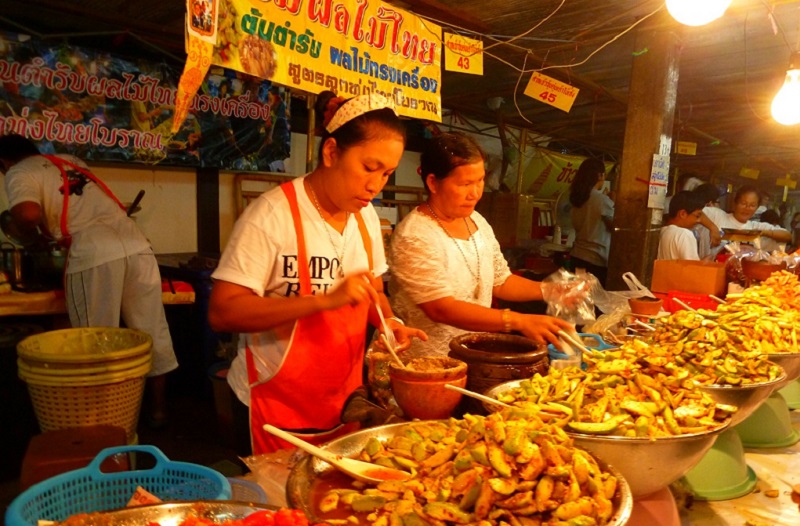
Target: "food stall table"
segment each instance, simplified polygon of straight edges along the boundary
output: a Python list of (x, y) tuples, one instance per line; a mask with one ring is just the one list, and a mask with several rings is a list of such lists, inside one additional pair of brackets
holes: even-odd
[[(758, 478), (756, 489), (748, 495), (735, 499), (720, 501), (696, 501), (687, 509), (681, 510), (681, 525), (686, 526), (729, 526), (756, 525), (787, 526), (800, 524), (800, 495), (792, 494), (791, 485), (800, 483), (800, 443), (786, 448), (758, 449), (747, 449), (745, 455), (747, 463), (755, 472)], [(796, 429), (800, 429), (800, 411), (791, 412), (792, 424)], [(778, 490), (778, 497), (767, 497), (766, 492), (770, 490)]]

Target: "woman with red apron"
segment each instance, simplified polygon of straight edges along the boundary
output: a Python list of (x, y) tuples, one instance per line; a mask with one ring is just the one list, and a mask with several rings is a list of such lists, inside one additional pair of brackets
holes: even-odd
[(379, 327), (377, 308), (381, 310), (402, 349), (409, 347), (411, 336), (426, 337), (421, 332), (407, 327), (394, 318), (377, 276), (387, 270), (378, 219), (370, 201), (379, 193), (399, 163), (405, 143), (404, 128), (388, 100), (378, 96), (360, 96), (345, 102), (329, 92), (318, 97), (319, 115), (325, 115), (319, 164), (312, 173), (268, 192), (252, 203), (239, 219), (215, 273), (208, 318), (215, 330), (243, 333), (238, 355), (231, 367), (228, 380), (240, 400), (249, 406), (251, 439), (254, 455), (292, 446), (262, 431), (267, 422), (317, 444), (355, 429), (340, 422), (340, 414), (349, 395), (361, 385), (367, 321)]

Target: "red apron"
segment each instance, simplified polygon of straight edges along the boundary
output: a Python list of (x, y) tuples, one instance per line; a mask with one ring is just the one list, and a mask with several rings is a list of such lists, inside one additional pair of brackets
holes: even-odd
[[(269, 434), (261, 428), (268, 423), (310, 442), (319, 444), (356, 429), (358, 425), (343, 425), (340, 420), (340, 414), (348, 395), (362, 384), (362, 373), (369, 302), (317, 313), (297, 320), (279, 372), (267, 381), (259, 381), (252, 352), (246, 348), (246, 361), (250, 386), (250, 424), (253, 455), (295, 447)], [(281, 185), (290, 207), (297, 240), (300, 295), (311, 295), (309, 265), (295, 187), (290, 182)], [(361, 215), (356, 214), (363, 243), (368, 256), (370, 271), (373, 267), (371, 243)]]

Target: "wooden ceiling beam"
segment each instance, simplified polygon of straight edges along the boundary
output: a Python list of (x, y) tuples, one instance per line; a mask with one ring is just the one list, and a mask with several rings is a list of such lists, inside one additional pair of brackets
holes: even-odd
[(456, 27), (483, 34), (491, 33), (491, 28), (484, 21), (465, 13), (455, 11), (443, 4), (435, 0), (403, 0), (399, 2), (390, 0), (389, 3), (403, 7), (407, 6), (408, 9), (421, 16), (431, 18), (445, 25), (449, 23)]

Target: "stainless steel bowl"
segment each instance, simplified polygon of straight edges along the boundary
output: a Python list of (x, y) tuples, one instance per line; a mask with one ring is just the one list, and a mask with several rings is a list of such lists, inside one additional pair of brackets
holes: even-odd
[(774, 389), (781, 389), (796, 379), (800, 378), (800, 352), (795, 352), (793, 353), (780, 353), (768, 354), (768, 360), (781, 366), (784, 370), (786, 374), (786, 378)]
[(769, 382), (742, 385), (738, 386), (713, 384), (715, 385), (705, 385), (698, 387), (709, 395), (716, 403), (737, 406), (737, 410), (732, 416), (730, 426), (735, 426), (747, 418), (780, 386), (785, 384), (786, 373), (774, 380)]
[[(699, 462), (714, 443), (718, 435), (730, 425), (730, 419), (712, 430), (701, 433), (656, 438), (591, 435), (575, 433), (565, 430), (573, 439), (576, 446), (586, 450), (620, 471), (630, 487), (631, 492), (635, 498), (651, 494), (666, 487), (680, 478)], [(484, 393), (488, 396), (496, 398), (501, 394), (512, 389), (518, 388), (521, 381), (517, 380), (499, 385)], [(497, 406), (491, 406), (493, 411), (497, 410)]]
[[(113, 524), (117, 526), (147, 526), (153, 523), (165, 525), (178, 525), (191, 514), (198, 517), (218, 522), (243, 519), (255, 512), (267, 509), (276, 510), (275, 506), (257, 504), (235, 501), (194, 501), (192, 502), (170, 502), (126, 508), (98, 513), (89, 517), (83, 524), (90, 526), (95, 523), (99, 525)], [(91, 519), (96, 516), (97, 520)]]
[[(304, 511), (312, 523), (321, 521), (316, 517), (312, 499), (312, 488), (316, 479), (321, 475), (333, 469), (330, 465), (316, 458), (309, 456), (305, 456), (294, 465), (290, 473), (287, 483), (287, 500), (290, 507), (299, 509)], [(388, 441), (399, 432), (415, 423), (400, 423), (375, 427), (361, 430), (336, 439), (322, 446), (326, 449), (338, 455), (353, 457), (362, 451), (370, 437), (374, 437), (382, 441)], [(598, 464), (618, 479), (618, 497), (613, 500), (615, 512), (607, 524), (611, 526), (620, 526), (626, 524), (631, 514), (633, 505), (633, 497), (624, 476), (617, 469), (598, 458)]]

